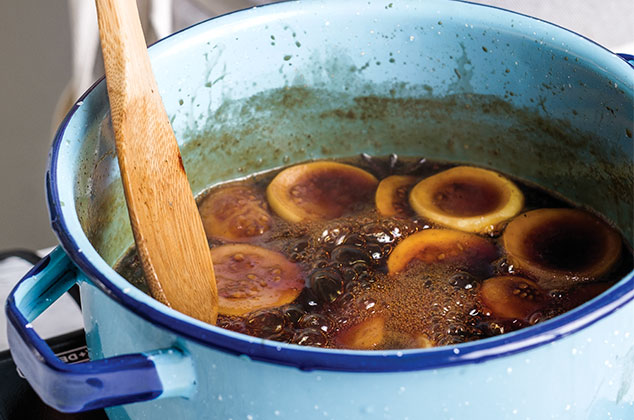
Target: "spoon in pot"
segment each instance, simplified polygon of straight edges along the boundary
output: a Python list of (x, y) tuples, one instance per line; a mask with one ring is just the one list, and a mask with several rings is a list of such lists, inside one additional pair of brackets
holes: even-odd
[(151, 66), (135, 0), (96, 0), (99, 27), (116, 148), (123, 186), (136, 246), (151, 293), (154, 298), (180, 312), (211, 324), (216, 322), (218, 305), (217, 290), (211, 257), (203, 226), (185, 171), (177, 142), (161, 99)]

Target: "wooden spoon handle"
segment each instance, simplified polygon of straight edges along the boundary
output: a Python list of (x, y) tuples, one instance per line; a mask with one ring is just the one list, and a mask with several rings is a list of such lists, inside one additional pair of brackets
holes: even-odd
[(137, 248), (152, 296), (179, 311), (208, 323), (215, 323), (217, 315), (217, 292), (210, 252), (198, 210), (189, 185), (178, 146), (154, 78), (135, 0), (96, 0), (100, 33), (117, 154), (127, 205)]

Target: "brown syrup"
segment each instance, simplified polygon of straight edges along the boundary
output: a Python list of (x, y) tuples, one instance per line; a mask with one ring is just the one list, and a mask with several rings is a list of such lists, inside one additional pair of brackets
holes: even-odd
[[(259, 310), (242, 317), (220, 315), (217, 323), (220, 327), (255, 336), (295, 344), (325, 347), (341, 347), (337, 337), (353, 326), (378, 316), (385, 320), (385, 336), (373, 349), (406, 348), (451, 345), (497, 335), (522, 328), (560, 314), (577, 306), (607, 289), (632, 268), (631, 252), (624, 252), (625, 257), (609, 275), (590, 285), (571, 284), (567, 287), (547, 291), (543, 308), (528, 319), (502, 319), (491, 314), (478, 298), (478, 291), (488, 277), (515, 275), (514, 268), (505, 258), (498, 232), (487, 236), (500, 251), (500, 257), (491, 263), (474, 260), (472, 265), (410, 263), (406, 271), (396, 275), (387, 273), (387, 260), (394, 247), (405, 238), (419, 231), (437, 227), (408, 211), (405, 217), (383, 217), (376, 212), (372, 197), (351, 206), (343, 216), (333, 220), (294, 224), (287, 223), (272, 212), (269, 230), (248, 243), (278, 251), (299, 265), (305, 277), (305, 287), (295, 301), (282, 307)], [(342, 160), (366, 170), (380, 179), (393, 174), (412, 175), (423, 178), (449, 168), (454, 165), (415, 159), (375, 158), (364, 157)], [(548, 207), (557, 208), (572, 206), (541, 189), (515, 181), (525, 195), (525, 210)], [(138, 258), (132, 248), (116, 267), (117, 271), (138, 287), (147, 292)], [(246, 181), (262, 194), (277, 171), (258, 175)], [(473, 203), (454, 199), (449, 205), (455, 214), (472, 212)], [(572, 254), (562, 255), (565, 266), (582, 266), (583, 262), (570, 260)], [(230, 242), (212, 237), (209, 242), (211, 248)], [(213, 188), (198, 199), (200, 203), (213, 192)], [(485, 208), (487, 203), (475, 203), (478, 209)], [(581, 259), (589, 257), (583, 252)]]

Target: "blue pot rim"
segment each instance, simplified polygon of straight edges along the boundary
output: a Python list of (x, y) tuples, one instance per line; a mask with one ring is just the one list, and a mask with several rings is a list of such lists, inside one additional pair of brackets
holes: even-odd
[[(627, 274), (620, 282), (598, 297), (581, 306), (545, 322), (517, 331), (499, 336), (452, 346), (424, 349), (376, 351), (335, 350), (300, 346), (255, 338), (209, 325), (195, 325), (199, 321), (186, 317), (182, 319), (169, 315), (171, 309), (160, 304), (158, 309), (134, 298), (114, 284), (108, 276), (97, 268), (80, 248), (68, 228), (58, 191), (57, 166), (59, 153), (67, 126), (85, 98), (99, 85), (105, 82), (103, 76), (89, 88), (78, 100), (58, 128), (52, 144), (46, 176), (46, 192), (52, 228), (58, 237), (62, 247), (87, 278), (109, 297), (140, 317), (181, 337), (221, 351), (265, 362), (290, 366), (305, 370), (326, 370), (360, 372), (391, 372), (435, 369), (482, 362), (519, 353), (556, 341), (588, 327), (604, 318), (634, 299), (634, 271)], [(613, 55), (613, 52), (580, 34), (544, 20), (494, 6), (486, 5), (460, 0), (451, 1), (495, 9), (533, 20), (543, 22), (582, 38)], [(174, 33), (156, 43), (160, 43), (182, 32), (215, 19), (216, 17), (203, 21)], [(278, 3), (258, 7), (273, 7)], [(126, 281), (115, 273), (121, 280)]]

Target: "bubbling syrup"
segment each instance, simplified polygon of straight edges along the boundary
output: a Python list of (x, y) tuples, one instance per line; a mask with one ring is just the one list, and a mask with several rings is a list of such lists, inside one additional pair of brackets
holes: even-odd
[[(286, 222), (273, 212), (265, 235), (249, 238), (249, 243), (279, 252), (300, 268), (306, 285), (294, 302), (282, 306), (257, 310), (242, 316), (219, 315), (217, 325), (223, 328), (267, 339), (302, 345), (336, 348), (350, 346), (340, 338), (366, 321), (375, 331), (380, 327), (377, 342), (372, 342), (372, 334), (367, 332), (368, 349), (396, 349), (452, 345), (513, 331), (558, 315), (577, 306), (607, 289), (632, 268), (631, 253), (627, 252), (611, 273), (589, 284), (573, 283), (545, 291), (540, 309), (524, 319), (495, 316), (483, 303), (478, 294), (485, 280), (492, 277), (515, 275), (514, 267), (507, 259), (500, 236), (504, 228), (480, 235), (492, 243), (499, 255), (494, 259), (480, 260), (474, 256), (469, 264), (450, 262), (439, 252), (436, 262), (413, 260), (402, 273), (388, 273), (387, 260), (396, 246), (412, 234), (439, 227), (412, 212), (406, 201), (401, 202), (398, 217), (385, 217), (378, 213), (372, 199), (345, 205), (349, 210), (341, 217), (297, 223)], [(364, 169), (380, 179), (394, 174), (415, 176), (422, 179), (454, 165), (417, 159), (371, 158), (364, 156), (343, 161)], [(482, 190), (480, 201), (472, 202), (460, 194), (437, 191), (439, 207), (449, 207), (452, 213), (469, 215), (498, 204), (497, 192), (488, 185), (480, 186), (466, 181), (447, 188), (452, 189)], [(568, 208), (572, 206), (537, 187), (515, 181), (525, 195), (524, 211), (540, 208)], [(140, 289), (146, 290), (140, 264), (132, 248), (115, 268)], [(248, 186), (264, 197), (267, 185), (279, 171), (259, 175), (230, 184)], [(542, 256), (548, 263), (560, 253), (560, 246), (552, 241)], [(569, 259), (590, 258), (584, 253), (578, 258), (567, 252), (562, 258), (566, 267), (584, 263)], [(207, 199), (226, 185), (211, 188), (198, 199), (202, 207)], [(211, 249), (231, 242), (227, 238), (211, 237), (209, 241)], [(518, 288), (517, 296), (532, 299), (524, 289)], [(403, 190), (396, 195), (405, 197), (408, 192)]]

